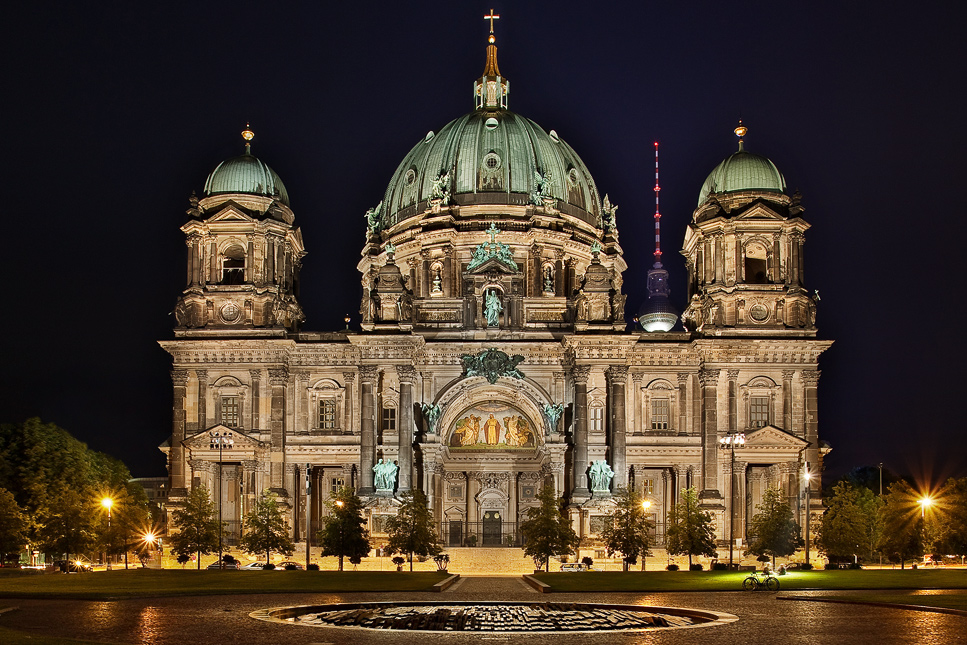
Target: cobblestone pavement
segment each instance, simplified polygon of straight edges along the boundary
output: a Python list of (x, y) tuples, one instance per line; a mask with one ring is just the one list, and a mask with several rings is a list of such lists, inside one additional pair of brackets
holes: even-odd
[(388, 594), (280, 594), (132, 600), (108, 602), (76, 601), (6, 600), (19, 609), (0, 615), (0, 625), (37, 636), (73, 637), (112, 643), (142, 643), (148, 645), (204, 645), (228, 643), (234, 645), (291, 644), (375, 644), (419, 642), (425, 645), (461, 645), (484, 642), (547, 643), (548, 635), (490, 635), (405, 633), (274, 624), (249, 618), (250, 612), (269, 607), (346, 602), (409, 600), (414, 601), (552, 600), (562, 602), (591, 602), (685, 607), (731, 613), (740, 617), (737, 622), (725, 625), (643, 633), (567, 634), (553, 637), (555, 645), (592, 645), (601, 644), (680, 645), (684, 644), (723, 645), (762, 643), (788, 645), (847, 642), (851, 645), (888, 645), (895, 644), (940, 645), (962, 642), (967, 631), (967, 617), (856, 605), (781, 601), (768, 592), (555, 594), (541, 597), (516, 578), (467, 578), (443, 594), (424, 593), (404, 594), (394, 598)]

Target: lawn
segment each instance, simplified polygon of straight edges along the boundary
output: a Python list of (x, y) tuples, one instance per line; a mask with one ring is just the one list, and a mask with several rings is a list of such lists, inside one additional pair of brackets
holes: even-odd
[(325, 593), (430, 591), (433, 585), (447, 577), (447, 573), (433, 572), (392, 572), (276, 571), (138, 570), (84, 573), (35, 575), (19, 577), (0, 577), (0, 598), (45, 598), (106, 600), (145, 597), (272, 593)]
[[(590, 572), (542, 573), (533, 575), (536, 579), (549, 585), (552, 592), (669, 592), (692, 591), (740, 591), (748, 572), (667, 572)], [(874, 589), (967, 589), (967, 571), (961, 570), (848, 570), (791, 572), (779, 577), (781, 591), (826, 589), (833, 590)]]
[(826, 601), (831, 600), (841, 602), (886, 604), (933, 607), (958, 610), (967, 612), (967, 593), (924, 594), (913, 592), (902, 593), (886, 592), (865, 593), (823, 596), (821, 599), (815, 598), (796, 597), (795, 600), (819, 600)]

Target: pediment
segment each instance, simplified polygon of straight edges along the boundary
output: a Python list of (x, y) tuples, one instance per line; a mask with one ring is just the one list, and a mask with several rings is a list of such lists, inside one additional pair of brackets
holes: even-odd
[(212, 437), (210, 433), (218, 433), (223, 436), (227, 433), (231, 433), (231, 437), (233, 444), (231, 448), (223, 448), (223, 453), (245, 451), (251, 451), (262, 447), (262, 442), (248, 436), (236, 429), (230, 428), (222, 424), (217, 424), (186, 439), (182, 442), (183, 446), (193, 451), (211, 450)]
[(495, 256), (488, 259), (468, 272), (472, 274), (480, 275), (489, 273), (491, 271), (500, 273), (513, 275), (519, 273), (519, 266), (514, 262), (512, 268), (507, 262), (502, 260), (499, 257)]
[(782, 221), (784, 217), (762, 202), (757, 202), (748, 206), (742, 213), (733, 216), (733, 220), (769, 220)]
[(774, 426), (768, 425), (746, 434), (746, 439), (745, 448), (769, 447), (772, 448), (792, 448), (799, 450), (809, 445), (809, 442)]
[(217, 213), (207, 218), (207, 222), (212, 223), (243, 222), (252, 223), (257, 221), (247, 214), (239, 207), (233, 203), (229, 202)]

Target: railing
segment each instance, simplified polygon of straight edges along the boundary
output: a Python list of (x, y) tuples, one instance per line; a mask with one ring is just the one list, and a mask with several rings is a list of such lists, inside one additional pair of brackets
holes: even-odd
[(437, 529), (441, 544), (454, 547), (521, 547), (524, 543), (524, 537), (520, 534), (519, 527), (513, 522), (492, 521), (466, 522), (453, 520), (439, 523)]

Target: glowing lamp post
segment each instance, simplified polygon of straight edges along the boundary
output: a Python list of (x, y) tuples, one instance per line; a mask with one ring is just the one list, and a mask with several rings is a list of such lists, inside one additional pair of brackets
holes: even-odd
[(930, 496), (925, 496), (918, 501), (921, 508), (921, 519), (925, 518), (925, 509), (932, 505), (933, 500)]
[(745, 437), (744, 433), (731, 433), (719, 439), (721, 448), (730, 451), (729, 493), (729, 570), (732, 570), (733, 566), (734, 530), (734, 486), (733, 481), (734, 477), (735, 449), (735, 445), (744, 445), (745, 441)]
[(233, 433), (230, 431), (210, 431), (210, 449), (214, 450), (217, 449), (219, 454), (218, 463), (218, 528), (219, 532), (218, 541), (218, 560), (220, 568), (224, 568), (224, 564), (222, 560), (223, 554), (222, 534), (223, 530), (222, 525), (222, 457), (223, 449), (233, 447), (234, 443)]
[(805, 483), (805, 563), (809, 565), (810, 531), (810, 493), (812, 474), (809, 470), (809, 464), (806, 462), (803, 476)]
[(113, 541), (111, 534), (111, 524), (112, 516), (111, 512), (114, 502), (110, 497), (106, 497), (101, 500), (101, 505), (108, 511), (108, 534), (109, 538), (107, 560), (107, 564), (106, 566), (107, 570), (112, 570), (110, 548)]
[(343, 500), (337, 500), (335, 503), (339, 510), (337, 510), (339, 530), (339, 545), (338, 568), (339, 571), (343, 571), (343, 518), (340, 513), (344, 505)]
[[(643, 513), (645, 516), (642, 520), (647, 523), (647, 514), (653, 502), (647, 499), (642, 502)], [(646, 570), (646, 566), (647, 548), (642, 552), (642, 563), (641, 570), (644, 571)]]

